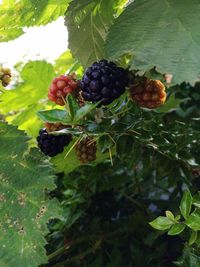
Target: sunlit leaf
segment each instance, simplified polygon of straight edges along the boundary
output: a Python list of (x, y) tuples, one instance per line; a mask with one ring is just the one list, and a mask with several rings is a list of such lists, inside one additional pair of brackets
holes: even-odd
[(75, 58), (79, 60), (83, 66), (87, 66), (97, 60), (105, 57), (104, 50), (104, 45), (108, 30), (112, 23), (119, 9), (121, 10), (122, 6), (127, 1), (113, 0), (108, 1), (106, 0), (78, 0), (71, 3), (66, 14), (66, 25), (68, 29), (69, 33), (69, 46)]
[(55, 20), (60, 16), (63, 16), (68, 6), (69, 0), (57, 0), (59, 1), (51, 0), (34, 1), (28, 0), (17, 1), (15, 0), (3, 0), (3, 4), (0, 5), (0, 42), (8, 41), (16, 38), (23, 34), (23, 27), (28, 26), (35, 26), (44, 25), (51, 22)]

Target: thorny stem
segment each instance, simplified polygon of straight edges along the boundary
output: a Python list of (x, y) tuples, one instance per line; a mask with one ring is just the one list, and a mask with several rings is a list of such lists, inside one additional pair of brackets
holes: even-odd
[(67, 260), (60, 262), (54, 265), (51, 266), (54, 267), (61, 267), (65, 266), (65, 264), (76, 261), (79, 261), (89, 254), (94, 253), (99, 249), (103, 241), (106, 239), (117, 235), (122, 233), (127, 229), (120, 229), (120, 232), (119, 230), (111, 233), (106, 234), (102, 234), (102, 236), (101, 237), (97, 236), (91, 236), (91, 235), (84, 237), (82, 237), (74, 241), (72, 241), (67, 244), (63, 247), (54, 252), (48, 256), (48, 259), (51, 260), (57, 256), (58, 256), (63, 253), (67, 250), (73, 245), (81, 243), (81, 242), (89, 240), (93, 238), (97, 238), (97, 240), (94, 245), (90, 248), (79, 254), (67, 259)]

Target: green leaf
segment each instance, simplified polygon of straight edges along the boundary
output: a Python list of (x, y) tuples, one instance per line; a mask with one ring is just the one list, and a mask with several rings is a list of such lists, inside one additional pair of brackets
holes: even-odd
[(191, 228), (191, 229), (195, 231), (199, 231), (200, 229), (200, 211), (196, 210), (195, 210), (188, 218), (185, 223), (187, 224), (187, 226)]
[(62, 54), (55, 62), (54, 68), (58, 74), (63, 74), (67, 72), (76, 72), (77, 76), (81, 78), (83, 71), (82, 67), (81, 66), (78, 62), (74, 60), (70, 51), (71, 50), (68, 50)]
[(200, 60), (200, 37), (199, 32), (200, 10), (200, 2), (196, 0), (191, 1), (187, 0), (182, 1), (168, 0), (159, 1), (155, 0), (134, 0), (118, 18), (115, 23), (111, 28), (107, 40), (106, 47), (107, 57), (113, 60), (117, 59), (121, 56), (128, 53), (132, 55), (133, 57), (130, 63), (132, 69), (139, 70), (144, 72), (155, 67), (159, 73), (173, 74), (172, 83), (180, 83), (184, 81), (193, 82), (199, 78), (200, 74), (199, 64)]
[(59, 217), (59, 209), (56, 200), (49, 200), (47, 193), (55, 188), (53, 172), (51, 166), (36, 149), (31, 150), (29, 154), (27, 152), (28, 147), (27, 142), (28, 139), (25, 134), (14, 127), (0, 122), (0, 145), (1, 149), (0, 158), (0, 243), (0, 266), (5, 267), (11, 267), (15, 266), (26, 267), (37, 267), (42, 264), (47, 262), (47, 258), (44, 246), (47, 245), (44, 236), (49, 232), (46, 224), (51, 218)]
[(186, 245), (183, 251), (183, 255), (181, 260), (177, 262), (177, 265), (181, 267), (196, 267), (200, 266), (200, 258), (199, 256), (194, 254), (195, 251), (189, 247), (187, 246)]
[(175, 220), (175, 218), (172, 212), (168, 210), (164, 213), (166, 213), (166, 217), (173, 221)]
[(77, 111), (75, 115), (74, 121), (75, 120), (77, 122), (81, 121), (84, 117), (97, 107), (99, 103), (95, 103), (97, 104), (87, 104), (82, 107), (79, 109)]
[(18, 126), (18, 129), (23, 130), (25, 130), (28, 135), (32, 137), (36, 137), (37, 136), (39, 131), (43, 126), (42, 122), (39, 118), (36, 113), (37, 111), (44, 108), (44, 105), (41, 103), (37, 104), (34, 104), (27, 107), (27, 109), (26, 109), (21, 112), (20, 113), (11, 115), (6, 117), (6, 120), (13, 125)]
[(179, 216), (178, 214), (175, 218), (176, 221), (179, 221), (181, 218), (180, 214)]
[(84, 67), (89, 65), (95, 61), (101, 59), (105, 57), (104, 52), (104, 45), (108, 30), (112, 23), (118, 11), (123, 5), (127, 1), (113, 0), (108, 1), (106, 0), (76, 0), (71, 3), (66, 14), (66, 25), (69, 32), (69, 47), (71, 50), (74, 57), (78, 59)]
[[(74, 141), (72, 142), (71, 142), (70, 146), (66, 147), (63, 153), (61, 153), (51, 159), (51, 162), (55, 165), (57, 173), (58, 172), (63, 172), (66, 174), (71, 172), (77, 168), (83, 165), (78, 159), (77, 157), (74, 148), (68, 155), (68, 151), (72, 148), (70, 147), (74, 146), (75, 141)], [(89, 164), (94, 167), (96, 165), (99, 163), (103, 162), (110, 157), (109, 153), (102, 153), (99, 148), (100, 147), (97, 147), (97, 151), (96, 160), (90, 163)], [(113, 149), (113, 154), (114, 156), (115, 152)], [(65, 158), (66, 154), (68, 156)]]
[(39, 111), (37, 113), (38, 115), (43, 121), (51, 123), (55, 123), (58, 122), (64, 124), (71, 124), (71, 118), (68, 113), (67, 111), (58, 109), (51, 109), (53, 110), (49, 110)]
[(192, 203), (193, 198), (192, 197), (190, 192), (189, 191), (185, 191), (182, 198), (180, 206), (180, 210), (182, 215), (185, 219), (187, 219), (191, 211)]
[(163, 216), (160, 216), (156, 218), (156, 219), (149, 223), (152, 227), (158, 230), (167, 230), (173, 225), (173, 221), (172, 220), (168, 218)]
[(165, 112), (165, 113), (178, 107), (181, 101), (179, 100), (181, 99), (176, 99), (175, 96), (175, 94), (171, 94), (169, 98), (167, 100), (164, 105), (163, 105), (155, 111), (161, 112)]
[(36, 1), (28, 0), (19, 1), (11, 0), (4, 0), (0, 7), (0, 42), (8, 41), (14, 39), (18, 37), (24, 33), (23, 28), (24, 26), (44, 25), (51, 22), (55, 20), (60, 16), (63, 16), (69, 4), (70, 0), (57, 0), (59, 1), (51, 0)]
[(23, 68), (21, 72), (21, 77), (23, 81), (22, 83), (18, 85), (15, 89), (7, 91), (5, 94), (0, 95), (0, 99), (2, 100), (0, 107), (0, 112), (4, 114), (11, 111), (18, 111), (27, 108), (27, 106), (32, 105), (38, 103), (39, 100), (43, 98), (47, 98), (48, 88), (52, 80), (56, 76), (52, 65), (44, 61), (34, 61), (26, 64)]
[(79, 108), (79, 106), (77, 102), (71, 94), (68, 94), (67, 99), (66, 99), (69, 110), (69, 115), (70, 115), (72, 122), (74, 119), (75, 115)]
[(177, 224), (172, 225), (172, 226), (168, 232), (168, 235), (172, 235), (170, 236), (181, 234), (179, 233), (183, 232), (186, 226), (185, 224), (175, 223)]
[(198, 234), (198, 232), (196, 231), (192, 231), (190, 236), (189, 243), (190, 246), (194, 244), (197, 238)]
[(193, 205), (198, 208), (200, 208), (200, 192), (198, 192), (193, 198)]

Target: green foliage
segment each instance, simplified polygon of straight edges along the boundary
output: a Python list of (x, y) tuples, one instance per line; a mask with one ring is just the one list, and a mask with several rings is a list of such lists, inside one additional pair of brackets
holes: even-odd
[(81, 76), (83, 71), (83, 70), (79, 62), (74, 60), (70, 51), (71, 50), (68, 50), (62, 54), (56, 61), (54, 67), (56, 71), (57, 74), (63, 75), (66, 71), (66, 69), (69, 73), (75, 71), (78, 76)]
[[(192, 231), (189, 240), (189, 244), (190, 246), (196, 243), (199, 245), (199, 241), (197, 238), (198, 232), (200, 229), (200, 214), (199, 207), (194, 209), (194, 210), (191, 214), (192, 206), (193, 204), (195, 207), (195, 203), (191, 194), (189, 190), (188, 190), (186, 191), (185, 191), (181, 200), (180, 208), (181, 215), (175, 217), (174, 216), (171, 212), (167, 211), (166, 212), (166, 217), (162, 216), (160, 216), (150, 223), (150, 225), (154, 228), (158, 230), (168, 230), (168, 234), (171, 235), (178, 235), (182, 233), (185, 229), (187, 225)], [(195, 200), (199, 201), (199, 194), (195, 196)], [(181, 217), (182, 214), (183, 220), (180, 221)]]
[(186, 219), (187, 219), (191, 211), (192, 201), (192, 197), (190, 192), (189, 191), (185, 191), (180, 205), (180, 209), (181, 213), (185, 220)]
[(150, 223), (151, 226), (158, 230), (166, 230), (170, 228), (173, 224), (173, 221), (171, 220), (167, 217), (165, 217), (159, 216), (159, 217), (154, 220), (154, 221)]
[(53, 177), (54, 179), (52, 168), (48, 162), (36, 150), (32, 150), (28, 153), (27, 138), (25, 134), (17, 130), (13, 127), (1, 122), (0, 125), (0, 145), (1, 149), (0, 158), (1, 163), (0, 168), (0, 248), (0, 266), (7, 267), (19, 266), (24, 267), (35, 267), (47, 261), (44, 246), (46, 243), (44, 236), (49, 232), (46, 224), (49, 220), (58, 216), (58, 206), (56, 201), (48, 199), (48, 192), (55, 188)]
[(98, 104), (87, 104), (80, 108), (74, 105), (78, 104), (75, 102), (72, 103), (71, 101), (73, 101), (73, 98), (69, 97), (67, 102), (68, 104), (68, 108), (67, 106), (68, 111), (64, 110), (54, 109), (53, 110), (39, 111), (38, 114), (41, 119), (47, 122), (54, 123), (59, 122), (65, 125), (66, 123), (66, 125), (71, 124), (69, 125), (77, 124), (81, 124), (83, 123), (82, 118), (83, 120), (85, 116), (96, 108)]
[(195, 82), (200, 75), (199, 64), (200, 58), (198, 57), (200, 49), (199, 44), (198, 22), (200, 18), (199, 10), (200, 4), (198, 0), (192, 1), (189, 0), (179, 1), (172, 0), (168, 1), (162, 1), (152, 0), (148, 1), (142, 0), (143, 1), (136, 0), (127, 7), (117, 20), (111, 29), (107, 40), (106, 47), (107, 56), (111, 59), (117, 60), (122, 55), (127, 53), (133, 55), (130, 64), (132, 69), (137, 69), (144, 72), (155, 67), (161, 73), (169, 73), (173, 75), (173, 83), (180, 83), (184, 81), (191, 82)]
[(30, 62), (26, 64), (23, 68), (21, 72), (22, 83), (17, 86), (14, 90), (7, 91), (6, 94), (2, 95), (1, 99), (3, 103), (2, 108), (2, 112), (7, 112), (11, 110), (17, 111), (24, 108), (28, 106), (36, 103), (42, 98), (46, 98), (48, 86), (55, 75), (54, 69), (53, 69), (52, 65), (44, 61), (36, 61), (34, 62)]
[(104, 45), (107, 34), (110, 27), (115, 17), (126, 1), (117, 0), (109, 0), (111, 1), (103, 0), (78, 0), (72, 2), (69, 7), (66, 14), (66, 25), (69, 32), (69, 47), (74, 55), (80, 62), (84, 67), (88, 66), (97, 60), (104, 58)]
[(0, 6), (0, 42), (8, 41), (14, 39), (18, 37), (24, 33), (23, 28), (24, 27), (44, 25), (51, 22), (55, 20), (60, 16), (63, 16), (68, 6), (69, 0), (61, 0), (57, 1), (53, 0), (34, 1), (28, 0), (17, 1), (13, 0), (3, 0), (3, 2)]
[[(47, 90), (53, 77), (55, 77), (55, 73), (52, 65), (44, 61), (36, 61), (32, 62), (28, 62), (22, 69), (20, 74), (22, 80), (14, 89), (6, 91), (6, 93), (0, 95), (0, 99), (2, 102), (0, 106), (0, 112), (9, 115), (8, 120), (13, 122), (13, 124), (19, 126), (21, 130), (25, 130), (30, 134), (28, 135), (36, 136), (41, 125), (38, 119), (36, 114), (37, 110), (43, 108), (45, 104), (39, 101), (42, 99), (47, 98)], [(13, 113), (9, 114), (10, 110)]]

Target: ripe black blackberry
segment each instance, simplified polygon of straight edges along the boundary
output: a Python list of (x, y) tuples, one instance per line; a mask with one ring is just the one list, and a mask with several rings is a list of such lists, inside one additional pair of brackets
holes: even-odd
[(70, 134), (66, 135), (59, 135), (57, 136), (49, 134), (45, 128), (44, 128), (39, 131), (39, 135), (37, 138), (38, 146), (43, 153), (48, 156), (52, 157), (62, 152), (63, 152), (65, 146), (69, 145), (70, 141), (71, 141), (72, 137)]
[(96, 154), (97, 148), (96, 141), (94, 141), (94, 139), (90, 137), (86, 137), (86, 138), (78, 142), (75, 147), (75, 150), (77, 157), (81, 163), (87, 163), (95, 160), (96, 158)]
[(93, 63), (92, 66), (87, 69), (80, 83), (80, 85), (82, 92), (82, 96), (86, 101), (90, 101), (94, 103), (101, 101), (99, 105), (107, 105), (124, 93), (126, 85), (128, 84), (128, 76), (127, 71), (122, 68), (118, 67), (115, 63), (105, 60), (101, 60), (101, 61)]

